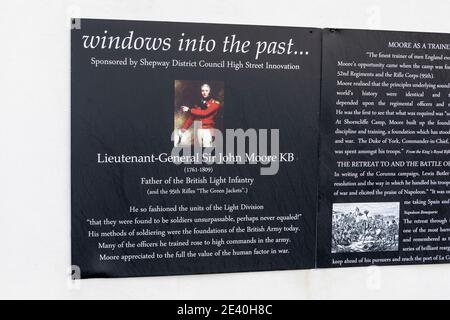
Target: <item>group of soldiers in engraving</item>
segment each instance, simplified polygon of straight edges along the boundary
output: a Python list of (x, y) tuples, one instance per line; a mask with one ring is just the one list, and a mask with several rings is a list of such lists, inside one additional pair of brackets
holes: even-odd
[(346, 212), (333, 212), (332, 231), (332, 252), (359, 252), (382, 251), (394, 251), (398, 250), (398, 234), (399, 226), (398, 217), (395, 216), (371, 215), (368, 210), (361, 211), (357, 206), (354, 211)]

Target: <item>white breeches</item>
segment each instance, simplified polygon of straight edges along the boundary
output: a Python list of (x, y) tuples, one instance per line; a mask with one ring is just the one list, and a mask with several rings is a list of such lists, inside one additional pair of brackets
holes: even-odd
[(197, 135), (198, 143), (203, 147), (211, 147), (213, 146), (212, 142), (213, 138), (210, 129), (202, 129), (202, 128), (197, 130)]

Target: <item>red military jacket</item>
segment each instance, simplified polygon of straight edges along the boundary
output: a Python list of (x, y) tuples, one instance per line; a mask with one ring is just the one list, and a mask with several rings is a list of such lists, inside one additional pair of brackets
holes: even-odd
[(189, 115), (184, 123), (181, 128), (182, 130), (186, 130), (192, 125), (194, 121), (201, 121), (202, 124), (201, 128), (206, 129), (214, 128), (215, 122), (215, 118), (217, 114), (220, 107), (220, 102), (211, 98), (206, 103), (206, 108), (202, 110), (199, 106), (195, 106), (189, 110)]

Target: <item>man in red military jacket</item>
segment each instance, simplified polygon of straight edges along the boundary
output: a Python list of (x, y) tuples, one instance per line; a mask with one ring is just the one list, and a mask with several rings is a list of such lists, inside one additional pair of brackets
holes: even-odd
[(220, 107), (220, 102), (214, 99), (210, 96), (211, 90), (209, 84), (203, 84), (201, 87), (201, 100), (200, 104), (190, 108), (186, 106), (182, 106), (181, 110), (189, 114), (183, 125), (181, 127), (179, 131), (179, 135), (182, 136), (187, 129), (196, 121), (201, 121), (201, 128), (198, 129), (196, 133), (198, 139), (198, 143), (204, 147), (212, 147), (212, 141), (213, 137), (211, 129), (214, 129), (215, 123), (215, 118), (217, 114)]

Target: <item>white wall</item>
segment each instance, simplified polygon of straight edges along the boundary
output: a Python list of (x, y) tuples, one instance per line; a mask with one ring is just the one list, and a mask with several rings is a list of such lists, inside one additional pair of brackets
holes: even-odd
[(133, 278), (106, 280), (83, 280), (79, 288), (71, 286), (67, 279), (67, 269), (70, 264), (70, 169), (69, 56), (69, 16), (143, 20), (230, 23), (291, 26), (383, 29), (450, 33), (450, 2), (442, 0), (376, 0), (328, 1), (322, 0), (300, 1), (222, 0), (158, 1), (142, 0), (125, 1), (13, 0), (1, 0), (0, 6), (0, 298), (63, 298), (68, 299), (91, 298), (191, 298), (297, 298), (450, 298), (450, 265), (336, 269), (328, 270), (265, 272), (192, 276)]

